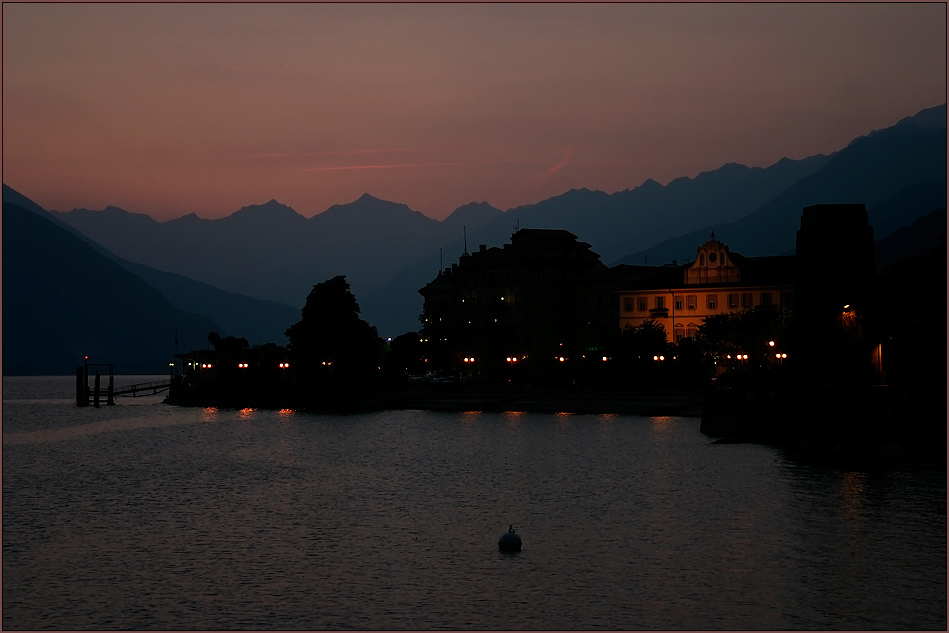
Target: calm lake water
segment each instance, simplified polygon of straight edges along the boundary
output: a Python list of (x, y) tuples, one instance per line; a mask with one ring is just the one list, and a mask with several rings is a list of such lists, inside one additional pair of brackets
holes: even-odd
[[(282, 411), (190, 409), (164, 406), (156, 395), (98, 409), (75, 407), (73, 378), (3, 378), (3, 629), (943, 629), (947, 626), (946, 471), (912, 465), (873, 473), (796, 463), (776, 448), (747, 444), (716, 444), (699, 432), (699, 418), (400, 411), (341, 416)], [(512, 522), (524, 542), (521, 553), (499, 553), (496, 541)]]

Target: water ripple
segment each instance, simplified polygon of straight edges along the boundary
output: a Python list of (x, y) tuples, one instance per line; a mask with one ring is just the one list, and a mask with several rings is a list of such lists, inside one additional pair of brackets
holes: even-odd
[[(813, 467), (788, 460), (776, 449), (752, 445), (710, 445), (693, 418), (473, 413), (455, 414), (406, 411), (335, 417), (287, 412), (178, 409), (161, 405), (85, 410), (59, 401), (47, 405), (4, 400), (3, 493), (3, 627), (13, 629), (942, 629), (946, 628), (946, 473), (906, 468), (878, 474)], [(525, 548), (514, 555), (497, 551), (497, 537), (511, 522), (522, 536)]]

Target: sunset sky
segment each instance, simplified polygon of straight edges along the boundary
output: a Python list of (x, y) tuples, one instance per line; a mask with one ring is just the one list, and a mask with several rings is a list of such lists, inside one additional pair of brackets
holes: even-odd
[(855, 137), (946, 101), (946, 4), (378, 4), (3, 4), (3, 181), (48, 209), (119, 207), (165, 220), (193, 212), (206, 219), (226, 216), (243, 206), (275, 198), (308, 217), (367, 192), (440, 219), (467, 202), (485, 201), (503, 210), (583, 187), (611, 192), (636, 187), (649, 177), (663, 183), (735, 162), (765, 167), (784, 157), (797, 158), (839, 150)]

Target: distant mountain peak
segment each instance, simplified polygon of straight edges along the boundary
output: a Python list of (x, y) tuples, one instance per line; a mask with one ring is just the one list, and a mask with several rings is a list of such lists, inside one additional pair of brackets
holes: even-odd
[(53, 213), (62, 216), (68, 215), (79, 216), (86, 216), (103, 218), (107, 221), (118, 221), (121, 219), (128, 219), (139, 223), (150, 224), (158, 223), (150, 216), (143, 213), (135, 213), (114, 205), (109, 205), (99, 210), (84, 208), (75, 208), (67, 212), (60, 212), (54, 211)]
[(471, 202), (461, 206), (456, 209), (448, 216), (441, 221), (444, 224), (455, 225), (460, 224), (465, 225), (472, 229), (483, 226), (503, 213), (503, 212), (484, 201), (480, 202)]
[(940, 105), (924, 109), (911, 116), (905, 117), (899, 120), (895, 125), (880, 129), (874, 130), (863, 136), (858, 136), (849, 143), (847, 147), (849, 148), (867, 138), (881, 133), (890, 134), (896, 133), (897, 130), (903, 129), (908, 126), (913, 126), (923, 129), (928, 128), (945, 130), (947, 127), (947, 107), (945, 103)]
[(407, 204), (389, 201), (375, 197), (367, 192), (363, 194), (356, 200), (349, 203), (333, 205), (322, 213), (318, 214), (313, 218), (322, 216), (326, 219), (335, 217), (341, 214), (368, 214), (372, 217), (380, 217), (398, 214), (416, 214), (422, 216), (420, 212), (412, 210)]
[(943, 128), (947, 128), (947, 107), (945, 103), (944, 104), (921, 110), (914, 115), (902, 119), (897, 122), (897, 125), (914, 124), (922, 127)]
[(108, 205), (101, 209), (77, 208), (73, 208), (70, 212), (110, 214), (145, 215), (143, 214), (138, 214), (130, 212), (120, 207), (113, 205)]
[(264, 204), (244, 206), (230, 216), (228, 218), (253, 219), (265, 219), (302, 217), (292, 208), (277, 201), (273, 198)]
[(473, 201), (458, 207), (455, 211), (463, 209), (467, 210), (470, 209), (480, 209), (485, 210), (496, 211), (500, 212), (501, 211), (486, 201), (482, 201), (478, 202)]

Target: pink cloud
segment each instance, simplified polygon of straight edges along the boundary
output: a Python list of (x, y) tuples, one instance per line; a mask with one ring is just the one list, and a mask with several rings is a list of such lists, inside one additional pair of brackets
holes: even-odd
[(573, 154), (573, 147), (566, 147), (563, 158), (556, 164), (540, 175), (524, 182), (518, 186), (518, 188), (527, 186), (528, 185), (545, 180), (555, 174), (568, 164)]

